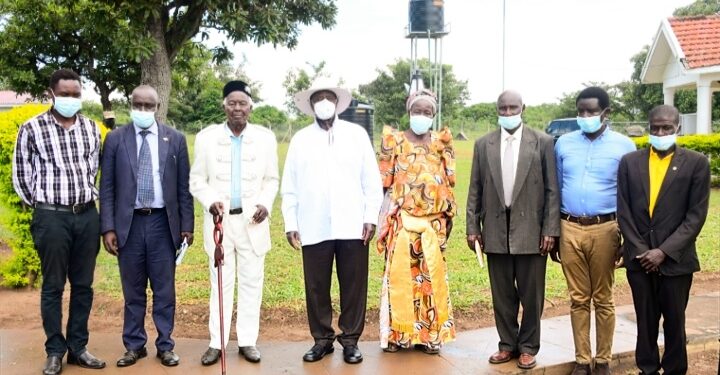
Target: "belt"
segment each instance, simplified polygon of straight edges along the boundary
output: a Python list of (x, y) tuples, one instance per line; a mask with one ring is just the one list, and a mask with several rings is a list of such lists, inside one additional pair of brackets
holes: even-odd
[(606, 222), (616, 220), (616, 213), (610, 213), (601, 215), (589, 216), (583, 216), (579, 217), (570, 215), (569, 214), (561, 213), (561, 218), (564, 220), (586, 226), (587, 225), (592, 225), (601, 224)]
[(143, 216), (149, 216), (153, 214), (154, 213), (158, 213), (165, 210), (164, 206), (163, 208), (144, 208), (134, 209), (134, 214), (140, 215)]
[(243, 213), (243, 210), (241, 206), (240, 208), (238, 208), (230, 209), (229, 212), (230, 215), (238, 215)]
[(35, 203), (34, 207), (37, 209), (47, 210), (61, 212), (66, 212), (75, 214), (79, 214), (83, 213), (89, 209), (95, 207), (95, 201), (91, 201), (79, 204), (67, 205), (56, 204), (52, 204), (41, 202)]

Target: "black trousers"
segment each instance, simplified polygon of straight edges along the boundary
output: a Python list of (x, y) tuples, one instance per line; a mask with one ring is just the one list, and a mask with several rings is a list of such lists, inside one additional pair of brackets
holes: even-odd
[(159, 352), (173, 350), (175, 344), (171, 336), (173, 331), (176, 306), (175, 279), (175, 250), (166, 212), (162, 210), (153, 210), (153, 214), (146, 216), (134, 214), (127, 242), (119, 250), (118, 261), (125, 303), (124, 310), (123, 343), (126, 349), (137, 351), (146, 346), (147, 336), (144, 324), (147, 307), (147, 292), (148, 280), (153, 293), (152, 315), (158, 334), (155, 345)]
[[(521, 255), (499, 254), (487, 254), (488, 269), (492, 295), (494, 316), (500, 340), (498, 347), (501, 350), (536, 355), (540, 347), (541, 318), (544, 306), (545, 280), (547, 257), (537, 254)], [(521, 323), (517, 324), (520, 304), (522, 304), (523, 312)]]
[[(88, 327), (88, 320), (93, 300), (93, 291), (92, 286), (95, 266), (100, 244), (99, 217), (96, 209), (92, 208), (80, 214), (39, 209), (34, 210), (30, 229), (35, 247), (41, 262), (42, 274), (42, 283), (40, 308), (46, 338), (45, 347), (47, 355), (63, 356), (67, 351), (79, 356), (85, 352), (89, 336)], [(70, 282), (70, 295), (69, 312), (65, 337), (62, 330), (62, 298), (66, 281)]]
[(342, 345), (356, 345), (358, 340), (364, 329), (367, 298), (368, 264), (368, 246), (364, 245), (362, 240), (329, 240), (314, 245), (302, 246), (306, 301), (308, 318), (311, 334), (318, 345), (330, 345), (335, 339), (335, 332), (332, 326), (332, 307), (330, 294), (333, 264), (335, 258), (340, 294), (340, 315), (338, 321), (338, 326), (341, 331), (337, 338)]
[[(688, 367), (686, 344), (685, 319), (685, 310), (687, 306), (693, 275), (665, 276), (655, 273), (646, 274), (642, 271), (627, 271), (627, 277), (631, 288), (637, 320), (638, 336), (636, 346), (636, 364), (641, 371), (646, 374), (657, 374), (661, 367), (665, 374), (686, 374)], [(661, 361), (657, 342), (659, 330), (659, 321), (662, 314), (663, 320), (663, 326), (665, 350)]]

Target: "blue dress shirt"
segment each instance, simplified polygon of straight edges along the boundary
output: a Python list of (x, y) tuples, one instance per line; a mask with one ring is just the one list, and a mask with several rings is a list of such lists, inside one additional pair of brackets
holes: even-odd
[(241, 173), (241, 165), (242, 139), (243, 135), (242, 133), (236, 137), (226, 124), (225, 128), (231, 140), (231, 184), (230, 205), (230, 209), (242, 208)]
[(591, 142), (580, 129), (562, 136), (558, 140), (555, 147), (558, 182), (561, 190), (561, 212), (575, 216), (592, 216), (612, 213), (616, 212), (617, 198), (617, 178), (618, 166), (622, 156), (636, 149), (635, 145), (628, 137), (606, 128), (599, 137)]

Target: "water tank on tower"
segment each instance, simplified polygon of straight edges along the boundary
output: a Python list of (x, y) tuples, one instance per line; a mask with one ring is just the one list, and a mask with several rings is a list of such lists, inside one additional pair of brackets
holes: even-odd
[(409, 5), (409, 34), (428, 37), (429, 32), (431, 37), (437, 34), (444, 34), (444, 0), (410, 0)]

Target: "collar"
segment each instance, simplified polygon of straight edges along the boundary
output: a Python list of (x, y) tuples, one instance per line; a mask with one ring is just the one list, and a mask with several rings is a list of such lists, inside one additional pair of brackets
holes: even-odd
[[(50, 122), (58, 126), (63, 127), (60, 123), (56, 118), (52, 112), (52, 106), (46, 113), (47, 117), (51, 120), (47, 122)], [(75, 114), (75, 121), (68, 130), (73, 128), (76, 126), (80, 125), (81, 122), (80, 117), (80, 113)]]
[(584, 139), (590, 142), (593, 142), (598, 141), (604, 138), (610, 131), (610, 126), (606, 124), (605, 123), (605, 128), (596, 139), (591, 140), (587, 137), (586, 133), (581, 130), (580, 131), (581, 134), (583, 138)]
[(514, 140), (518, 140), (521, 138), (524, 126), (524, 125), (521, 121), (521, 123), (517, 129), (513, 134), (510, 134), (505, 128), (501, 127), (500, 126), (501, 134), (501, 139), (503, 142), (507, 140), (510, 136), (514, 136)]
[(236, 137), (235, 135), (229, 127), (229, 125), (226, 121), (223, 128), (226, 135), (231, 138), (242, 138), (245, 134), (249, 124), (247, 122), (241, 133)]
[(650, 148), (649, 146), (650, 158), (653, 159), (661, 161), (672, 158), (676, 150), (666, 155), (665, 157), (661, 158), (659, 154), (654, 150), (652, 146)]
[(317, 118), (314, 118), (313, 126), (318, 130), (322, 131), (323, 132), (327, 132), (331, 131), (336, 128), (339, 122), (339, 118), (337, 114), (336, 114), (334, 118), (332, 126), (328, 129), (327, 130), (322, 128), (319, 124), (317, 120)]
[(141, 131), (146, 130), (150, 133), (157, 135), (158, 133), (158, 125), (156, 120), (149, 128), (145, 129), (143, 129), (139, 127), (133, 123), (133, 125), (136, 135), (138, 135)]

